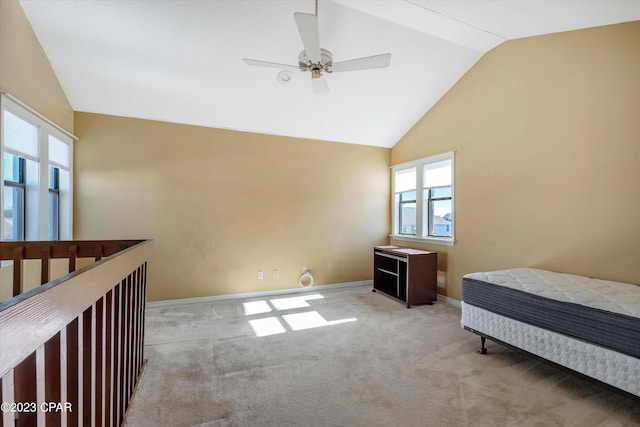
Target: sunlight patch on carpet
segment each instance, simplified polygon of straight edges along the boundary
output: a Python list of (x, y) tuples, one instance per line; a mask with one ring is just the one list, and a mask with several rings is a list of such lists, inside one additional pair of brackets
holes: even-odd
[(243, 302), (243, 305), (245, 316), (270, 312), (274, 310), (280, 311), (293, 309), (310, 307), (309, 301), (325, 298), (319, 294), (311, 294), (307, 295), (274, 299)]
[(319, 299), (324, 299), (323, 295), (317, 294), (310, 294), (312, 295), (299, 296), (286, 298), (272, 299), (269, 301), (278, 311), (299, 308), (309, 307), (310, 305), (307, 301)]
[(244, 302), (243, 305), (245, 315), (251, 315), (258, 314), (267, 313), (272, 311), (272, 309), (268, 302), (263, 300), (258, 301)]
[(273, 335), (287, 332), (286, 330), (280, 321), (277, 317), (269, 317), (267, 318), (251, 320), (249, 322), (256, 336), (259, 337)]
[(284, 319), (291, 328), (291, 329), (295, 331), (320, 327), (329, 326), (344, 323), (356, 321), (356, 318), (349, 318), (331, 321), (328, 321), (316, 311), (308, 312), (285, 315), (282, 315)]
[[(309, 311), (300, 313), (284, 314), (280, 316), (272, 316), (248, 321), (256, 336), (259, 337), (281, 334), (289, 331), (296, 331), (328, 326), (356, 321), (358, 318), (348, 318), (330, 321), (326, 320), (321, 314), (316, 311)], [(310, 307), (309, 301), (324, 299), (323, 295), (317, 294), (311, 294), (302, 296), (245, 302), (243, 304), (244, 312), (246, 316), (268, 313), (275, 311), (283, 311)]]

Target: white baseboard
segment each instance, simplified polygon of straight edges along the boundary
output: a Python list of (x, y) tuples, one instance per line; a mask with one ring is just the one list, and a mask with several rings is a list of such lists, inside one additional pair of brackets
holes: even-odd
[(461, 308), (461, 304), (460, 301), (438, 294), (437, 297), (437, 299), (453, 306), (458, 307), (456, 308)]
[[(455, 307), (461, 308), (460, 301), (450, 298), (440, 294), (437, 294), (437, 299)], [(443, 271), (437, 270), (437, 280), (438, 288), (446, 288), (446, 283), (447, 273)]]
[[(147, 308), (161, 308), (185, 305), (206, 303), (226, 300), (256, 298), (269, 297), (290, 294), (295, 294), (309, 292), (316, 292), (356, 286), (373, 286), (373, 280), (350, 282), (328, 285), (313, 286), (306, 288), (297, 288), (266, 291), (223, 295), (180, 299), (149, 302), (146, 305)], [(438, 300), (461, 309), (460, 301), (438, 294), (437, 297)]]
[(344, 283), (306, 287), (256, 292), (223, 295), (180, 299), (151, 302), (146, 303), (146, 308), (164, 308), (185, 305), (207, 303), (228, 300), (237, 299), (258, 298), (276, 296), (286, 294), (295, 294), (309, 292), (318, 292), (342, 288), (360, 286), (373, 286), (373, 280), (366, 280), (364, 281), (348, 282)]

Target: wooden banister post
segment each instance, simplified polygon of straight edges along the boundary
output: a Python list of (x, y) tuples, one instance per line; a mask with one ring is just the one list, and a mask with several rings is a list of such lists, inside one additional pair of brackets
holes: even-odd
[(14, 249), (13, 258), (13, 296), (16, 296), (22, 293), (22, 262), (24, 254), (24, 246), (19, 246)]
[(100, 261), (103, 255), (103, 245), (101, 244), (97, 244), (95, 250), (95, 262)]
[[(123, 425), (139, 382), (144, 363), (144, 324), (146, 285), (146, 265), (152, 251), (152, 241), (140, 241), (138, 245), (113, 253), (121, 246), (120, 241), (64, 242), (0, 242), (0, 259), (14, 262), (14, 286), (17, 296), (0, 310), (0, 396), (6, 402), (29, 402), (36, 412), (7, 413), (0, 417), (0, 426), (73, 425), (117, 426)], [(32, 265), (24, 260), (42, 260), (42, 282), (51, 277), (51, 260), (68, 258), (70, 271), (76, 272), (21, 295), (25, 274)], [(77, 271), (77, 258), (89, 258), (93, 255), (106, 259)], [(40, 403), (63, 402), (65, 411), (43, 411)]]
[(41, 284), (44, 284), (50, 281), (50, 268), (51, 246), (43, 246), (41, 256)]
[(76, 245), (72, 245), (69, 249), (69, 273), (74, 272), (76, 269), (76, 263), (78, 250), (78, 246)]

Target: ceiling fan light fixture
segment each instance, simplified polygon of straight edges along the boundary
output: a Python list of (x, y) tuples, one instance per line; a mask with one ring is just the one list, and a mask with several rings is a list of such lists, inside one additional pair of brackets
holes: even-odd
[(293, 78), (293, 73), (287, 70), (283, 70), (278, 73), (277, 78), (278, 82), (282, 84), (288, 84)]
[(332, 53), (325, 49), (320, 49), (320, 60), (317, 62), (312, 62), (307, 54), (306, 50), (302, 50), (299, 55), (299, 64), (300, 70), (305, 71), (310, 71), (312, 78), (317, 78), (321, 77), (323, 71), (327, 72), (331, 72), (332, 60)]

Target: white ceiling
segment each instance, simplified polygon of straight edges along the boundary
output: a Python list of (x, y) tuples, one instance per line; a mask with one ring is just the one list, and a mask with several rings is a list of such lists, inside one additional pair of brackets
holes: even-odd
[(386, 147), (392, 147), (428, 111), (483, 54), (505, 40), (636, 20), (640, 20), (640, 0), (320, 0), (318, 10), (321, 46), (333, 53), (334, 62), (389, 52), (393, 53), (390, 68), (325, 75), (331, 92), (314, 96), (309, 73), (294, 72), (294, 78), (286, 85), (277, 80), (278, 69), (247, 66), (241, 59), (246, 58), (296, 65), (302, 45), (292, 13), (297, 12), (314, 13), (315, 0), (20, 0), (74, 110), (254, 132)]

